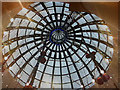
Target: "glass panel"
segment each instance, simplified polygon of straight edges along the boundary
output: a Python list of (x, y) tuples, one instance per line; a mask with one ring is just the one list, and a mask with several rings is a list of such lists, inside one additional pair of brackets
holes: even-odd
[(33, 85), (34, 87), (38, 88), (39, 82), (39, 81), (35, 79)]
[(73, 83), (74, 88), (82, 88), (80, 87), (81, 85), (78, 81)]
[(100, 32), (100, 40), (102, 40), (106, 42), (107, 42), (107, 35), (105, 34), (101, 34)]
[(69, 15), (69, 9), (68, 8), (64, 8), (64, 14)]
[(97, 78), (101, 75), (100, 74), (97, 69), (97, 68), (92, 72), (95, 78)]
[(27, 83), (28, 77), (29, 77), (26, 73), (22, 71), (23, 72), (19, 75), (21, 76), (20, 79), (26, 83)]
[(103, 56), (98, 52), (97, 52), (95, 56), (96, 56), (96, 60), (99, 64)]
[(55, 2), (55, 5), (58, 6), (63, 6), (64, 3), (60, 2)]
[(45, 11), (41, 11), (40, 14), (44, 17), (48, 15), (46, 11), (44, 10)]
[(19, 26), (19, 25), (21, 21), (21, 19), (19, 18), (15, 18), (14, 22), (13, 22), (12, 26)]
[(39, 79), (40, 81), (42, 74), (42, 73), (38, 71), (37, 70), (35, 78)]
[(24, 19), (23, 19), (20, 25), (21, 26), (25, 27), (26, 25), (26, 28), (29, 22), (28, 20)]
[(47, 2), (45, 3), (46, 7), (52, 7), (53, 6), (53, 2)]
[(109, 63), (107, 62), (103, 59), (101, 63), (101, 66), (106, 70), (107, 67)]
[(18, 14), (18, 15), (22, 15), (22, 16), (26, 14), (28, 11), (26, 8), (23, 8)]
[(20, 57), (20, 53), (18, 49), (12, 54), (15, 60), (19, 55)]
[(107, 47), (107, 49), (106, 54), (110, 56), (111, 58), (113, 55), (113, 48)]
[(41, 84), (41, 88), (51, 88), (51, 84), (42, 82)]
[(89, 74), (87, 77), (83, 78), (83, 81), (85, 86), (92, 82), (92, 78)]
[(19, 29), (18, 36), (20, 37), (21, 36), (25, 36), (25, 33), (26, 29)]
[(85, 18), (88, 22), (92, 22), (93, 21), (92, 17), (88, 14), (84, 16)]
[(45, 72), (51, 74), (52, 74), (53, 68), (48, 66), (47, 65)]
[(102, 20), (102, 19), (95, 15), (96, 14), (91, 14), (94, 18), (96, 20)]
[(21, 54), (22, 53), (24, 53), (27, 49), (26, 45), (22, 47), (20, 47)]
[(35, 28), (37, 24), (38, 23), (30, 22), (29, 26), (27, 27), (30, 27)]
[(35, 15), (35, 13), (31, 11), (27, 14), (26, 13), (26, 17), (31, 18)]
[(32, 18), (36, 21), (39, 22), (41, 19), (42, 18), (37, 15), (36, 15)]
[(20, 67), (20, 68), (25, 64), (25, 60), (21, 57), (18, 61), (17, 59), (17, 63)]
[(50, 83), (51, 83), (52, 77), (51, 75), (44, 74), (43, 79), (43, 81), (47, 82), (46, 81)]
[(95, 65), (93, 61), (91, 61), (88, 65), (88, 66), (91, 72), (95, 67)]
[(12, 68), (11, 66), (10, 69), (15, 75), (19, 70), (19, 68), (17, 64), (15, 64), (17, 63), (13, 64)]
[(49, 21), (47, 22), (51, 22), (50, 18), (48, 17), (45, 18)]
[(17, 34), (17, 29), (13, 30), (10, 30), (10, 34), (9, 39), (15, 38)]
[(71, 88), (70, 82), (69, 84), (63, 84), (63, 88)]
[(21, 39), (23, 40), (19, 40), (18, 43), (20, 45), (24, 44), (25, 43), (25, 39)]
[(35, 3), (30, 4), (30, 6), (34, 7), (35, 5), (39, 4), (39, 2), (35, 2)]
[(83, 63), (80, 61), (75, 63), (78, 70), (84, 67)]
[(70, 77), (67, 75), (63, 76), (62, 77), (63, 84), (64, 83), (70, 82)]
[(41, 4), (37, 6), (34, 8), (38, 11), (42, 10), (43, 9), (44, 9)]
[(27, 64), (25, 68), (24, 67), (24, 71), (30, 75), (33, 69), (30, 65)]
[(62, 9), (64, 8), (60, 7), (56, 7), (56, 13), (62, 13)]
[(97, 26), (95, 25), (90, 25), (90, 29), (93, 30), (98, 30)]
[(26, 60), (27, 61), (31, 56), (31, 54), (29, 52), (27, 53), (23, 56)]
[(89, 30), (89, 27), (88, 26), (84, 26), (83, 25), (82, 30)]
[(76, 74), (78, 73), (75, 73), (71, 74), (71, 76), (73, 81), (74, 81), (79, 79), (78, 75)]
[(71, 73), (75, 72), (76, 70), (74, 66), (72, 65), (70, 65), (69, 68)]
[(101, 43), (99, 45), (99, 49), (103, 51), (104, 53), (106, 49), (106, 45)]
[(49, 13), (51, 14), (55, 13), (53, 6), (52, 8), (48, 8)]
[(113, 37), (112, 36), (108, 36), (108, 42), (113, 45)]
[(10, 49), (12, 49), (16, 47), (17, 47), (17, 42), (16, 41), (11, 44), (10, 45)]
[(62, 68), (62, 74), (68, 74), (68, 72), (67, 67), (63, 67), (65, 68)]
[(99, 30), (106, 31), (108, 30), (108, 27), (105, 25), (98, 25)]
[(86, 22), (83, 17), (78, 20), (77, 21), (80, 25), (86, 23)]
[(92, 37), (94, 38), (98, 38), (98, 33), (93, 33), (92, 31)]
[(91, 43), (91, 45), (97, 48), (98, 46), (98, 42), (94, 40), (92, 40)]
[(88, 74), (89, 74), (88, 70), (85, 68), (84, 68), (79, 71), (79, 72), (81, 76), (81, 78), (87, 75)]
[(61, 83), (61, 77), (59, 76), (54, 76), (53, 81), (55, 83)]

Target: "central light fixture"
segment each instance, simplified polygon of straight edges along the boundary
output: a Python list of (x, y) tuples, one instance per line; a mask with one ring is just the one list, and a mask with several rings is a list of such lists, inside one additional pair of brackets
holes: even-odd
[(65, 42), (67, 37), (67, 34), (64, 30), (60, 29), (56, 29), (54, 30), (50, 33), (49, 40), (53, 43), (57, 45), (59, 45)]

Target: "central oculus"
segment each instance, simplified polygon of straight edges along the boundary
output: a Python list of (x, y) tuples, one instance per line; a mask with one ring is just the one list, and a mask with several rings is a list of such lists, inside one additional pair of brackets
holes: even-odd
[(66, 39), (67, 38), (67, 34), (64, 30), (60, 29), (56, 29), (54, 30), (50, 33), (49, 40), (53, 43), (57, 45), (59, 45), (63, 43)]

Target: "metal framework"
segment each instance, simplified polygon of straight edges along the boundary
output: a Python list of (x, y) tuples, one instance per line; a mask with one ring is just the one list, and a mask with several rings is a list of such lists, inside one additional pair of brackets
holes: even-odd
[[(23, 8), (13, 19), (9, 24), (4, 32), (3, 39), (3, 59), (4, 57), (3, 63), (9, 70), (9, 71), (14, 78), (16, 78), (19, 83), (24, 86), (27, 84), (29, 84), (37, 88), (79, 88), (83, 87), (88, 88), (93, 86), (95, 84), (91, 81), (96, 78), (100, 76), (100, 72), (95, 64), (92, 59), (86, 59), (86, 53), (89, 53), (95, 50), (96, 54), (96, 61), (99, 66), (103, 68), (105, 72), (107, 71), (113, 54), (113, 39), (109, 29), (106, 24), (102, 19), (98, 17), (94, 14), (92, 14), (85, 12), (73, 12), (69, 11), (69, 4), (61, 2), (37, 2), (30, 5), (29, 8)], [(38, 62), (37, 58), (41, 55), (41, 47), (46, 53), (45, 57), (47, 61), (43, 64)]]

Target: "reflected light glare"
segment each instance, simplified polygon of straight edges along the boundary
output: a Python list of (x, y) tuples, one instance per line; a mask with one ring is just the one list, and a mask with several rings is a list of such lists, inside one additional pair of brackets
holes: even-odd
[(5, 36), (9, 34), (8, 33), (7, 31), (4, 31), (4, 34)]
[(12, 67), (9, 67), (10, 70), (12, 70)]
[(15, 20), (12, 18), (9, 20), (12, 22)]
[(18, 0), (19, 3), (22, 8), (24, 8), (20, 0)]
[(8, 87), (8, 85), (5, 86)]
[(83, 85), (81, 85), (81, 88), (83, 88)]
[(108, 49), (112, 52), (113, 52), (113, 48)]
[(33, 87), (36, 87), (35, 83), (34, 85), (33, 83)]
[(92, 79), (92, 82), (95, 83), (95, 81), (96, 80)]
[(30, 83), (26, 83), (26, 86), (30, 85), (28, 84)]
[(105, 59), (106, 62), (109, 63), (109, 59)]
[(20, 76), (21, 75), (17, 75), (18, 79)]
[(4, 60), (7, 60), (7, 57), (4, 57)]
[(104, 74), (104, 71), (103, 70), (99, 71), (102, 73), (100, 74)]
[(112, 40), (113, 40), (113, 36), (109, 36), (109, 39)]

